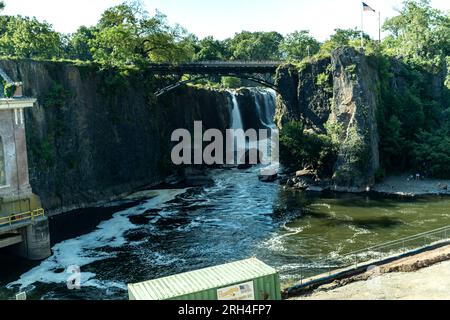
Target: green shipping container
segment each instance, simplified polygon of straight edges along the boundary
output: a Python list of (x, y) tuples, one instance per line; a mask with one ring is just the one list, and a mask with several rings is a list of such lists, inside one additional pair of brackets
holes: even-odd
[(256, 258), (236, 262), (163, 278), (135, 284), (128, 284), (129, 299), (132, 300), (281, 300), (281, 295), (279, 275), (277, 271), (273, 268), (268, 266)]

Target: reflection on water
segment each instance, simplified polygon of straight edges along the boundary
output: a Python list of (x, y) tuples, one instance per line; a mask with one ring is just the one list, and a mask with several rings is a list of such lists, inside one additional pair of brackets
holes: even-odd
[[(1, 268), (0, 272), (0, 297), (11, 298), (21, 287), (27, 291), (30, 299), (127, 299), (126, 284), (165, 276), (255, 256), (279, 270), (284, 283), (290, 283), (300, 278), (300, 272), (311, 275), (339, 265), (339, 258), (344, 254), (377, 244), (445, 226), (450, 224), (450, 198), (431, 198), (412, 201), (371, 198), (359, 195), (338, 195), (316, 196), (285, 190), (276, 183), (269, 184), (260, 182), (257, 176), (258, 168), (247, 171), (229, 170), (217, 170), (210, 173), (216, 182), (213, 187), (184, 190), (167, 190), (151, 194), (149, 199), (131, 207), (83, 210), (74, 215), (59, 216), (51, 221), (52, 227), (58, 226), (57, 238), (53, 248), (53, 256), (41, 263), (28, 263), (10, 258), (0, 257)], [(78, 291), (66, 290), (66, 281), (69, 275), (64, 271), (71, 265), (81, 266), (82, 289)], [(70, 236), (60, 227), (69, 225), (72, 230), (97, 219), (98, 224)]]

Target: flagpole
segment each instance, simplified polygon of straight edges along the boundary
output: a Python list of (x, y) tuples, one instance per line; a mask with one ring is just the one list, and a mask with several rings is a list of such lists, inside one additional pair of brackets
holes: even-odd
[(361, 48), (364, 49), (364, 43), (363, 32), (364, 24), (363, 19), (364, 13), (364, 9), (362, 6), (361, 11)]
[(381, 45), (381, 13), (379, 10), (378, 15), (379, 31), (379, 42)]

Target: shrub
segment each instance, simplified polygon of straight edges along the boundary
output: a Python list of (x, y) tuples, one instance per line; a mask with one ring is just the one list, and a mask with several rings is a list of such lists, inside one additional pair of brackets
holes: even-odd
[(336, 149), (330, 137), (326, 135), (316, 133), (312, 131), (304, 130), (303, 125), (300, 121), (291, 121), (284, 126), (280, 132), (280, 154), (283, 164), (292, 169), (301, 169), (307, 167), (309, 167), (322, 172), (330, 169), (329, 166), (333, 164), (336, 157)]

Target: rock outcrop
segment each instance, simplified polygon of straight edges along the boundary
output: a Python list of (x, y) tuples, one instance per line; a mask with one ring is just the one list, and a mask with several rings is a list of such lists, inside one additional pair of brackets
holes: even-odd
[(329, 122), (339, 128), (335, 133), (339, 142), (338, 160), (335, 165), (333, 179), (336, 188), (364, 190), (375, 183), (375, 173), (379, 167), (379, 139), (376, 116), (377, 102), (377, 89), (378, 79), (377, 72), (368, 65), (366, 57), (353, 49), (344, 47), (337, 50), (332, 54), (333, 100)]
[[(378, 78), (377, 71), (372, 69), (364, 55), (349, 47), (343, 47), (334, 51), (330, 58), (324, 58), (301, 65), (294, 73), (294, 66), (290, 65), (280, 68), (277, 78), (277, 82), (281, 93), (277, 107), (277, 124), (280, 128), (285, 122), (293, 120), (302, 120), (306, 129), (313, 130), (318, 133), (325, 133), (331, 136), (338, 146), (338, 157), (333, 170), (332, 182), (334, 190), (349, 191), (361, 191), (374, 184), (374, 175), (379, 167), (378, 134), (376, 115)], [(292, 94), (294, 85), (296, 85), (296, 95)]]

